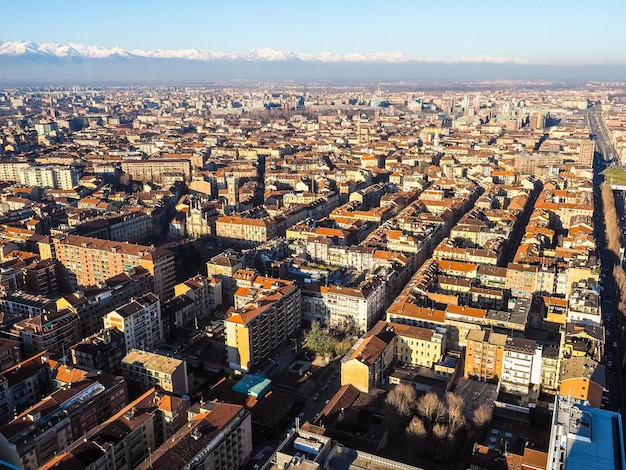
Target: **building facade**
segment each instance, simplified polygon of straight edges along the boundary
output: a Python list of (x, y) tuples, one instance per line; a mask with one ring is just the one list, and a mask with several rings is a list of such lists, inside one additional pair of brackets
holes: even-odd
[(146, 349), (155, 349), (164, 339), (161, 317), (160, 301), (153, 293), (149, 293), (128, 303), (105, 315), (103, 319), (104, 321), (104, 328), (110, 328), (114, 327), (121, 331), (124, 335), (127, 351), (137, 348)]

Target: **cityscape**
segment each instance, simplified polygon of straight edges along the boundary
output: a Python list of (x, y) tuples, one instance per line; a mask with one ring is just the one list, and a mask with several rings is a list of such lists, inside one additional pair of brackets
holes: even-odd
[[(35, 0), (31, 25), (9, 24), (0, 40), (0, 469), (91, 470), (410, 470), (562, 470), (626, 468), (623, 413), (626, 342), (626, 63), (598, 43), (626, 43), (625, 32), (613, 28), (625, 7), (601, 0), (598, 6), (616, 9), (592, 42), (579, 33), (590, 20), (574, 7), (529, 1), (526, 10), (454, 3), (445, 31), (431, 19), (449, 15), (443, 5), (414, 5), (395, 0), (375, 8), (322, 1), (317, 6), (244, 1), (239, 5), (209, 5), (191, 0), (185, 9), (163, 1), (62, 8)], [(510, 17), (523, 24), (550, 25), (551, 39), (530, 35), (515, 40)], [(18, 5), (6, 5), (7, 18), (22, 14)], [(345, 15), (379, 29), (358, 29)], [(488, 36), (470, 34), (489, 24)]]

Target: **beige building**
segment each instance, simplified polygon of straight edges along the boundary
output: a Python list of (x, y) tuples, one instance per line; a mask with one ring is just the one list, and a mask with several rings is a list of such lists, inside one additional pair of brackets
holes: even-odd
[(164, 175), (173, 174), (179, 176), (180, 181), (189, 181), (191, 177), (191, 164), (189, 160), (181, 159), (171, 159), (129, 160), (122, 161), (122, 171), (130, 176), (135, 180), (146, 182), (147, 181), (154, 181), (161, 182)]
[(272, 218), (255, 219), (251, 218), (236, 216), (225, 216), (216, 220), (216, 236), (221, 239), (226, 243), (231, 243), (240, 246), (252, 246), (264, 243), (278, 235), (277, 229), (278, 229), (276, 220)]
[(411, 367), (420, 366), (431, 368), (442, 356), (446, 348), (446, 332), (444, 328), (438, 328), (434, 330), (408, 325), (379, 321), (366, 335), (360, 338), (357, 342), (341, 361), (341, 385), (351, 384), (362, 392), (368, 393), (385, 384), (387, 370), (394, 360), (402, 365)]
[(234, 275), (236, 271), (242, 268), (242, 257), (232, 250), (227, 250), (210, 259), (207, 263), (207, 276), (219, 276), (222, 280), (222, 300), (224, 304), (230, 306), (234, 305), (234, 294), (238, 287)]
[(137, 349), (132, 349), (122, 360), (122, 374), (126, 379), (130, 387), (134, 386), (142, 392), (154, 387), (164, 391), (184, 395), (189, 393), (187, 366), (185, 361)]

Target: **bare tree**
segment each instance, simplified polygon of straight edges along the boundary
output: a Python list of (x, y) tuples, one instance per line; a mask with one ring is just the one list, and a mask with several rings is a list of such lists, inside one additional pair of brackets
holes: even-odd
[(443, 404), (435, 392), (429, 392), (422, 396), (417, 402), (416, 408), (419, 415), (427, 419), (431, 426), (443, 415)]
[(393, 390), (388, 393), (385, 401), (396, 409), (398, 413), (402, 418), (407, 419), (411, 417), (415, 408), (417, 396), (414, 387), (407, 384), (400, 384), (395, 386)]
[(489, 404), (483, 403), (474, 409), (472, 419), (473, 424), (480, 429), (484, 428), (491, 420), (492, 416), (492, 408)]
[(442, 441), (448, 436), (448, 428), (446, 424), (442, 423), (435, 423), (433, 427), (433, 433), (434, 437)]
[(422, 439), (426, 437), (427, 433), (426, 429), (421, 418), (414, 416), (407, 427), (406, 431), (409, 436), (417, 438)]
[(427, 436), (427, 431), (425, 426), (421, 418), (414, 416), (408, 425), (405, 431), (409, 445), (412, 446), (417, 453), (421, 453), (421, 449), (423, 448), (423, 444)]
[(465, 403), (463, 398), (449, 391), (446, 395), (446, 401), (448, 417), (448, 425), (450, 434), (453, 435), (467, 423), (464, 415)]

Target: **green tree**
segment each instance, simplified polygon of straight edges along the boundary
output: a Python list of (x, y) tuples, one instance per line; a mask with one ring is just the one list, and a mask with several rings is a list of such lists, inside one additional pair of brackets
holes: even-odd
[(335, 342), (331, 336), (322, 328), (320, 323), (317, 321), (312, 324), (311, 328), (305, 337), (307, 347), (319, 354), (332, 354), (335, 350)]

